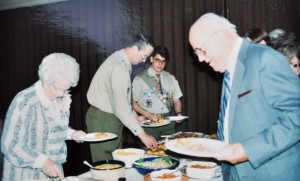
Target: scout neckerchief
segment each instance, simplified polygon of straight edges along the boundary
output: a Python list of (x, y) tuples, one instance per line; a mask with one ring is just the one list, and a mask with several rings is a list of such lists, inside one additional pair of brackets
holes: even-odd
[(159, 84), (160, 93), (163, 94), (163, 88), (162, 87), (160, 74), (156, 74), (156, 75), (158, 78), (158, 86)]
[[(173, 94), (169, 94), (165, 89), (163, 89), (160, 79), (161, 80), (160, 75), (157, 80), (154, 75), (149, 75), (147, 70), (146, 69), (140, 76), (143, 81), (149, 86), (150, 90), (143, 93), (145, 94), (149, 97), (151, 97), (152, 94), (155, 94), (167, 108), (169, 112), (172, 109), (173, 105)], [(152, 100), (147, 100), (148, 102)]]

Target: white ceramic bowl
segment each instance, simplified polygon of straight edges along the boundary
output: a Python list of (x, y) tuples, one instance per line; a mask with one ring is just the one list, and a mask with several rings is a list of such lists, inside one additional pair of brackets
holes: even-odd
[(127, 165), (124, 167), (128, 168), (130, 168), (132, 167), (132, 163), (137, 160), (141, 158), (144, 158), (145, 152), (145, 151), (141, 149), (131, 148), (128, 148), (124, 149), (118, 149), (112, 152), (112, 155), (114, 160), (118, 160), (122, 161)]
[(125, 176), (125, 163), (121, 161), (117, 160), (103, 160), (92, 164), (94, 167), (106, 164), (117, 164), (121, 166), (117, 168), (114, 168), (100, 169), (94, 168), (90, 168), (91, 174), (93, 179), (95, 179), (107, 181), (116, 181), (120, 178), (126, 177)]
[[(188, 177), (192, 178), (201, 179), (211, 179), (215, 176), (217, 175), (216, 171), (220, 170), (220, 165), (219, 167), (216, 163), (212, 162), (196, 161), (191, 161), (193, 162), (189, 162), (186, 169), (186, 174), (187, 172)], [(194, 168), (191, 166), (197, 166), (201, 168)], [(206, 167), (208, 168), (205, 168)]]
[[(178, 171), (174, 173), (171, 172), (173, 172), (176, 170), (172, 170), (164, 169), (163, 170), (155, 171), (151, 172), (150, 175), (151, 181), (181, 181), (182, 179), (182, 173), (179, 171)], [(169, 174), (172, 173), (172, 175), (173, 175), (177, 176), (173, 178), (157, 178), (164, 175), (165, 174)]]
[[(220, 166), (213, 162), (197, 161), (193, 161), (188, 163), (186, 170), (188, 177), (192, 178), (201, 179), (211, 179), (216, 175), (216, 171), (220, 169)], [(193, 168), (192, 166), (196, 167), (197, 166), (201, 168)], [(205, 168), (206, 167), (208, 168)]]

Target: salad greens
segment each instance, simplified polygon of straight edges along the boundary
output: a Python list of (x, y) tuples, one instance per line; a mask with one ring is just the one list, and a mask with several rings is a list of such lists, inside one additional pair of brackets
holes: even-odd
[(147, 159), (142, 158), (135, 162), (140, 163), (135, 165), (137, 166), (135, 167), (139, 168), (156, 169), (166, 168), (174, 166), (178, 163), (177, 162), (172, 160), (173, 159), (167, 156), (161, 156), (163, 157), (159, 157), (155, 158), (152, 160), (147, 161)]

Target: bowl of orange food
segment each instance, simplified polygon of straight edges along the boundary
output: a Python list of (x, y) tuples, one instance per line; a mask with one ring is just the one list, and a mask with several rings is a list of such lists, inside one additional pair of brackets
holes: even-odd
[(145, 151), (141, 149), (131, 148), (126, 148), (124, 149), (118, 149), (112, 152), (113, 159), (115, 160), (119, 160), (124, 162), (126, 166), (124, 167), (128, 168), (131, 168), (134, 161), (140, 159), (140, 158), (144, 158), (145, 152)]
[(221, 171), (220, 166), (213, 162), (199, 161), (193, 161), (188, 163), (186, 170), (188, 177), (198, 179), (211, 179), (221, 174)]
[(121, 161), (117, 160), (103, 160), (94, 163), (91, 165), (95, 168), (90, 168), (91, 174), (93, 179), (109, 181), (115, 181), (120, 179), (118, 178), (124, 178), (125, 176), (125, 163)]
[(151, 181), (181, 181), (182, 179), (182, 173), (180, 171), (176, 171), (176, 173), (174, 170), (164, 169), (165, 170), (154, 171), (150, 173), (150, 175)]

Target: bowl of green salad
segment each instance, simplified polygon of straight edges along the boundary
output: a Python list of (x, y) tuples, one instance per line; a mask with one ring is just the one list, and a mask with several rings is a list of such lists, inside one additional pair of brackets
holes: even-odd
[(163, 156), (159, 157), (154, 157), (142, 158), (135, 161), (132, 165), (132, 167), (136, 169), (140, 174), (145, 175), (154, 171), (165, 169), (174, 169), (178, 166), (180, 162), (176, 159), (168, 156)]

